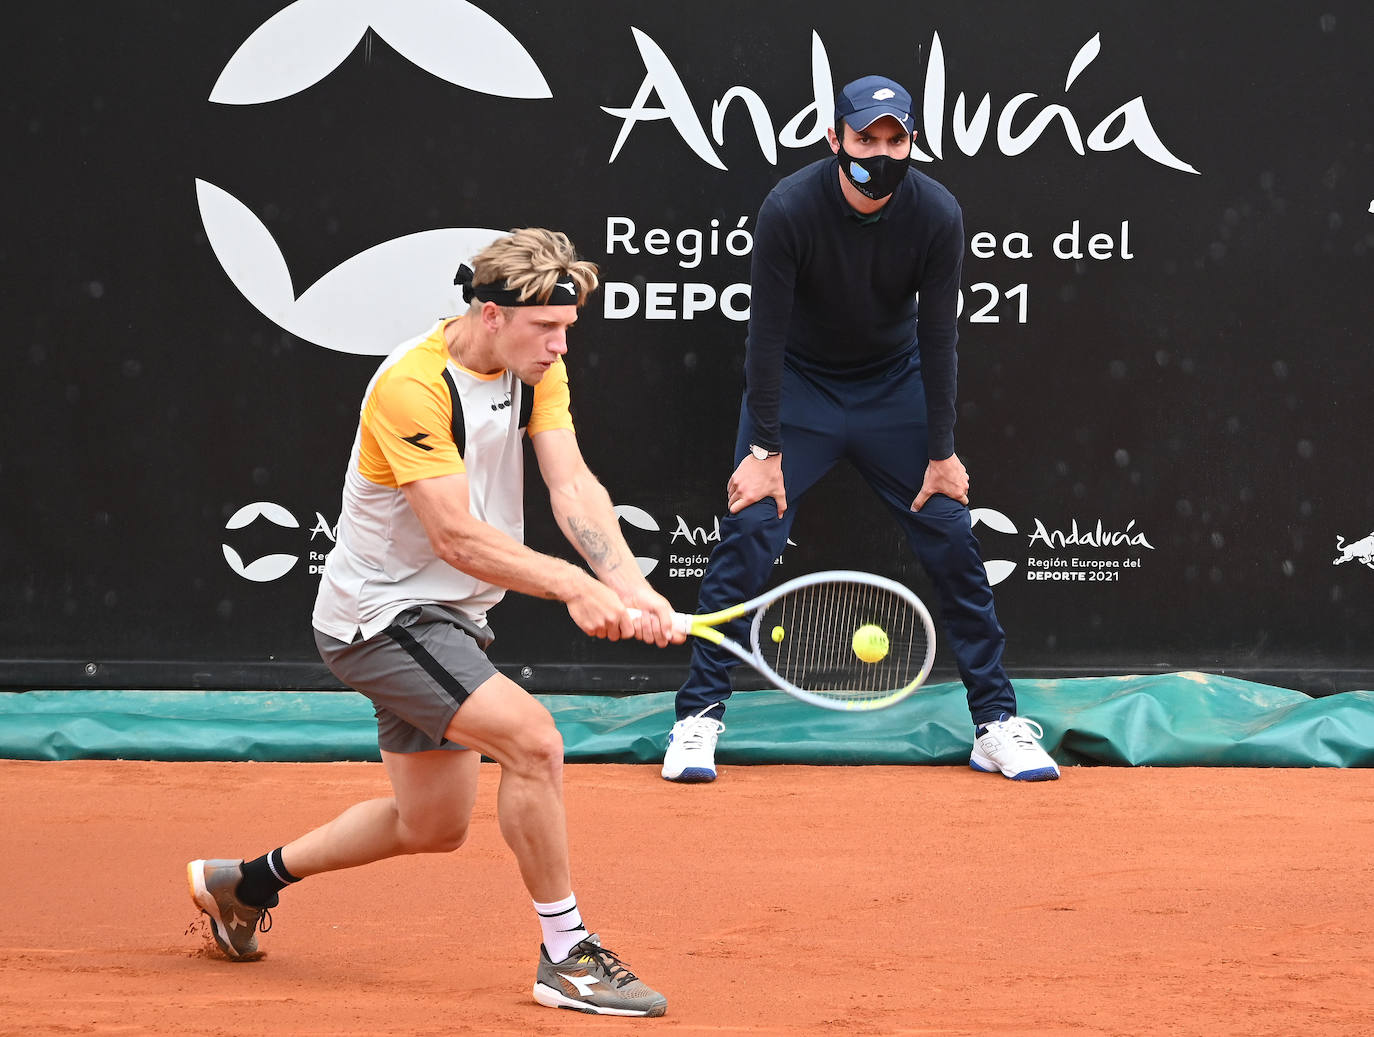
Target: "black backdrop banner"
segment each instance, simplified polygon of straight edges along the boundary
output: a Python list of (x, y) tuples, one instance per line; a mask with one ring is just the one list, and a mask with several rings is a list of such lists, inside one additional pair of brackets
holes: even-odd
[[(534, 224), (564, 229), (606, 278), (573, 333), (568, 360), (581, 443), (653, 585), (690, 612), (723, 504), (739, 404), (753, 219), (778, 178), (823, 155), (835, 87), (875, 71), (903, 80), (916, 98), (916, 161), (960, 198), (966, 227), (957, 450), (973, 475), (973, 514), (1009, 641), (1007, 661), (1014, 677), (1209, 669), (1319, 692), (1369, 685), (1374, 634), (1374, 487), (1370, 480), (1374, 305), (1374, 7), (1367, 3), (930, 3), (892, 5), (862, 22), (840, 4), (350, 0), (192, 4), (147, 0), (133, 4), (9, 6), (5, 79), (6, 201), (1, 245), (6, 434), (0, 444), (0, 686), (332, 687), (313, 649), (308, 616), (338, 519), (340, 489), (362, 392), (382, 353), (459, 307), (452, 271), (500, 231)], [(584, 639), (560, 606), (511, 595), (493, 614), (496, 662), (533, 689), (669, 689), (685, 671), (686, 651)], [(875, 498), (852, 472), (840, 469), (805, 499), (777, 578), (827, 567), (868, 568), (933, 592)], [(568, 557), (535, 477), (528, 496), (530, 544)]]

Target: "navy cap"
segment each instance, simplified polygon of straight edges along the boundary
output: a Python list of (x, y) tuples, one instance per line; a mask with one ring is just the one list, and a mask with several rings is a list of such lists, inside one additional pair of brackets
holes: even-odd
[(843, 87), (836, 99), (834, 118), (836, 127), (842, 120), (853, 130), (861, 132), (883, 116), (891, 116), (899, 121), (909, 134), (914, 130), (914, 123), (911, 111), (911, 96), (904, 87), (887, 77), (874, 75), (861, 78)]

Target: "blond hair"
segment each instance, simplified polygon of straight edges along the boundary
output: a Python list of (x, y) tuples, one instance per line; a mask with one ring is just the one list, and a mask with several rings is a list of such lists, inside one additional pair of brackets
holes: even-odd
[(522, 304), (532, 298), (543, 301), (548, 299), (558, 281), (570, 276), (576, 286), (579, 307), (598, 285), (598, 268), (593, 262), (578, 259), (575, 248), (564, 233), (541, 228), (519, 228), (483, 249), (473, 260), (474, 283), (479, 285), (504, 283), (507, 289), (516, 291)]

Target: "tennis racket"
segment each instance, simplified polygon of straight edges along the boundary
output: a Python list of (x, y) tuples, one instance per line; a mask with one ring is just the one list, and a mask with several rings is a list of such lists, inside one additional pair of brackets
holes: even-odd
[[(927, 680), (934, 658), (935, 634), (930, 614), (918, 597), (902, 584), (873, 574), (838, 570), (811, 574), (793, 579), (749, 601), (712, 613), (699, 615), (673, 614), (677, 630), (715, 644), (752, 666), (782, 690), (807, 703), (832, 710), (863, 711), (887, 708), (908, 697)], [(725, 635), (718, 627), (751, 614), (747, 646)]]

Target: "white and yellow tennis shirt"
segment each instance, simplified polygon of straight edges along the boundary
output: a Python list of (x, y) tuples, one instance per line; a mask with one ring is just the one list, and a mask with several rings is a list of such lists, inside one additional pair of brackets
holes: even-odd
[(470, 513), (523, 543), (523, 430), (532, 435), (554, 428), (572, 428), (567, 372), (560, 359), (532, 391), (507, 370), (483, 376), (453, 361), (442, 334), (451, 317), (435, 325), (426, 335), (402, 343), (385, 359), (367, 388), (345, 481), (336, 542), (327, 559), (312, 618), (316, 630), (350, 643), (360, 630), (364, 639), (387, 627), (397, 614), (416, 604), (439, 603), (453, 607), (479, 625), (485, 625), (486, 612), (503, 597), (505, 590), (463, 573), (436, 556), (425, 531), (400, 487), (424, 478), (467, 473)]

